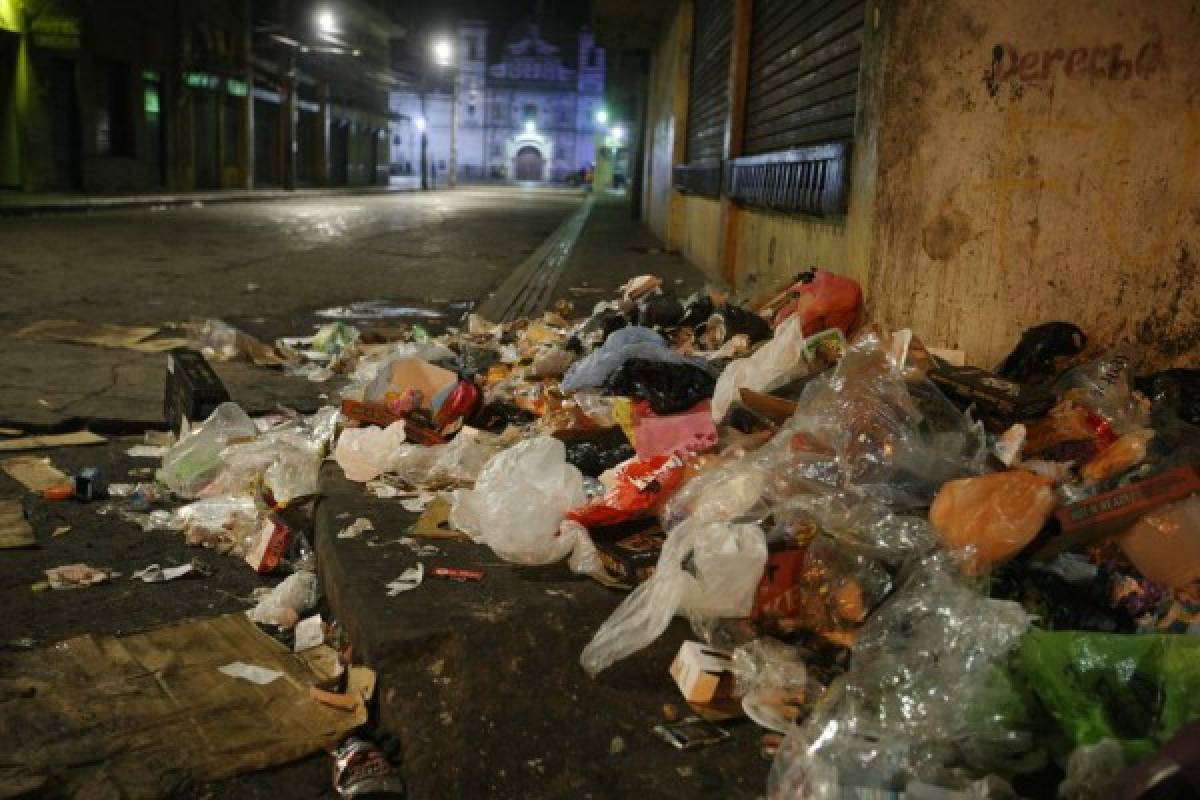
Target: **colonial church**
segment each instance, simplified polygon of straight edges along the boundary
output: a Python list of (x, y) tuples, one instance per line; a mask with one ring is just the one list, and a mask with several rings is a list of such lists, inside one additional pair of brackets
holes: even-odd
[[(498, 63), (488, 57), (489, 26), (480, 22), (463, 22), (458, 29), (455, 73), (458, 101), (458, 166), (460, 179), (507, 179), (557, 182), (593, 164), (597, 111), (601, 108), (605, 84), (605, 51), (595, 45), (593, 33), (585, 28), (578, 31), (571, 42), (548, 42), (537, 19), (520, 24), (503, 42)], [(425, 92), (396, 91), (391, 94), (392, 171), (394, 175), (420, 175), (422, 126), (427, 139), (427, 162), (442, 183), (449, 165), (453, 99), (449, 90)]]

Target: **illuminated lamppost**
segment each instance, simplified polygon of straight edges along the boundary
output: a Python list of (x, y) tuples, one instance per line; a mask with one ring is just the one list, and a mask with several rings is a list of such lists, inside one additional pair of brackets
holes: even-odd
[(453, 43), (448, 39), (436, 39), (432, 46), (433, 57), (436, 64), (449, 70), (452, 82), (452, 106), (450, 140), (450, 152), (448, 170), (448, 183), (450, 188), (455, 188), (457, 184), (457, 133), (459, 118), (459, 83), (455, 57), (455, 49)]

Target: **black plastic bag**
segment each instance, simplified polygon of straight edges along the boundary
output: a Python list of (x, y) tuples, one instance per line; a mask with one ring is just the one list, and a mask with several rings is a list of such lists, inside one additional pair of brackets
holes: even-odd
[(635, 456), (635, 452), (620, 428), (614, 428), (590, 437), (579, 437), (572, 440), (565, 440), (567, 462), (578, 468), (584, 474), (596, 478), (602, 473)]
[(1087, 337), (1081, 329), (1072, 324), (1060, 321), (1045, 323), (1025, 330), (1016, 347), (1005, 359), (996, 371), (1001, 377), (1020, 383), (1045, 383), (1054, 379), (1059, 369), (1055, 359), (1077, 355), (1087, 345)]
[(646, 399), (655, 413), (663, 414), (675, 413), (689, 409), (699, 402), (712, 397), (715, 387), (715, 380), (710, 374), (700, 367), (684, 363), (673, 363), (634, 358), (628, 360), (619, 368), (610, 374), (604, 384), (605, 388), (616, 394)]
[(1172, 409), (1179, 418), (1192, 425), (1200, 425), (1200, 369), (1175, 368), (1163, 371), (1141, 378), (1134, 379), (1135, 387), (1154, 401), (1156, 407), (1161, 406)]

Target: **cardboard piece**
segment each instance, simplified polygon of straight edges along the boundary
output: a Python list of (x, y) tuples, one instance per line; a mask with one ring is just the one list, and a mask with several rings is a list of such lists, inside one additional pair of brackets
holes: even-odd
[(0, 549), (10, 549), (36, 546), (36, 541), (33, 529), (25, 517), (23, 506), (19, 500), (0, 500)]
[(445, 495), (439, 495), (430, 503), (408, 532), (410, 535), (427, 538), (469, 541), (469, 537), (457, 530), (449, 526), (448, 519), (452, 504)]
[(705, 704), (731, 696), (734, 684), (730, 654), (695, 641), (684, 641), (681, 646), (670, 668), (670, 672), (686, 701), (690, 703)]
[(420, 408), (432, 409), (431, 402), (438, 393), (457, 382), (458, 378), (455, 373), (439, 367), (417, 358), (400, 358), (394, 360), (378, 372), (377, 376), (365, 391), (365, 397), (368, 402), (387, 402), (390, 394), (393, 398), (399, 398), (412, 389), (420, 392)]
[[(84, 790), (111, 796), (168, 796), (190, 782), (207, 782), (292, 761), (335, 745), (368, 718), (364, 706), (349, 713), (328, 708), (309, 698), (309, 687), (332, 678), (337, 656), (325, 645), (298, 656), (257, 629), (242, 613), (166, 627), (127, 637), (83, 635), (37, 651), (0, 651), (0, 674), (31, 691), (0, 704), (0, 757), (14, 779), (55, 774), (66, 797)], [(262, 686), (220, 674), (218, 667), (238, 661), (281, 672), (282, 677)]]
[(25, 437), (0, 439), (0, 452), (20, 451), (38, 449), (45, 449), (72, 446), (81, 446), (102, 444), (108, 441), (103, 437), (88, 431), (79, 431), (71, 433), (42, 435)]
[(23, 485), (31, 492), (40, 493), (52, 487), (59, 486), (70, 482), (70, 477), (53, 467), (48, 458), (32, 456), (19, 456), (5, 459), (0, 462), (0, 469)]

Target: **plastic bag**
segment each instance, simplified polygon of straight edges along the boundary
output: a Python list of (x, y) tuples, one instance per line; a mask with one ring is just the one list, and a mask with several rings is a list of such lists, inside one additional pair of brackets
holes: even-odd
[(647, 328), (633, 326), (614, 331), (603, 344), (587, 356), (571, 365), (560, 384), (565, 391), (602, 387), (612, 373), (628, 360), (634, 358), (669, 364), (691, 364), (705, 370), (710, 369), (704, 360), (682, 356), (669, 348), (661, 335)]
[(1156, 434), (1153, 429), (1140, 429), (1123, 435), (1108, 447), (1082, 467), (1081, 474), (1084, 480), (1090, 483), (1100, 483), (1120, 474), (1142, 462), (1146, 458), (1149, 444)]
[(939, 491), (930, 509), (929, 520), (944, 545), (952, 550), (961, 551), (964, 557), (964, 571), (968, 574), (977, 574), (993, 565), (1010, 559), (1033, 540), (1049, 518), (1058, 502), (1052, 481), (1023, 470), (1009, 470), (948, 482)]
[(1131, 357), (1120, 353), (1113, 353), (1066, 371), (1054, 384), (1055, 392), (1082, 403), (1105, 418), (1117, 434), (1124, 434), (1147, 426), (1150, 407), (1147, 399), (1135, 392), (1132, 379)]
[(616, 394), (641, 398), (647, 401), (656, 414), (671, 414), (684, 411), (711, 397), (716, 381), (707, 369), (688, 363), (672, 363), (639, 358), (629, 358), (605, 380), (604, 387)]
[(363, 482), (371, 480), (391, 469), (395, 463), (405, 439), (405, 423), (399, 420), (384, 429), (374, 426), (363, 428), (346, 428), (338, 439), (334, 454), (335, 459), (349, 480)]
[(713, 392), (712, 413), (715, 422), (720, 422), (737, 399), (738, 391), (743, 388), (759, 391), (768, 391), (805, 375), (809, 373), (809, 364), (805, 357), (805, 341), (799, 317), (787, 321), (777, 329), (773, 338), (748, 357), (734, 361), (720, 375)]
[(1082, 352), (1088, 341), (1086, 334), (1075, 325), (1064, 322), (1051, 322), (1032, 327), (1023, 332), (1017, 345), (996, 370), (996, 374), (1006, 379), (1020, 383), (1044, 383), (1054, 379), (1060, 371), (1055, 359), (1074, 356)]
[(757, 525), (707, 521), (696, 515), (669, 533), (652, 577), (634, 590), (598, 630), (581, 655), (581, 665), (593, 677), (613, 663), (645, 647), (663, 633), (677, 612), (693, 618), (740, 617), (749, 614), (766, 558), (766, 546), (763, 531)]
[(560, 533), (560, 526), (569, 510), (585, 503), (582, 474), (566, 462), (565, 446), (557, 439), (543, 436), (524, 441), (497, 454), (485, 466), (472, 490), (455, 491), (449, 519), (450, 525), (489, 547), (505, 560), (528, 565), (556, 563), (582, 544), (577, 529), (571, 528), (566, 534)]
[(254, 423), (238, 405), (229, 401), (218, 406), (202, 426), (194, 429), (167, 450), (157, 476), (160, 481), (181, 497), (194, 497), (219, 474), (223, 465), (220, 452), (231, 442), (254, 439), (260, 434)]
[(1155, 509), (1139, 519), (1136, 524), (1119, 539), (1122, 550), (1144, 576), (1154, 582), (1176, 589), (1182, 588), (1200, 579), (1200, 496), (1195, 495), (1184, 500)]
[(1125, 759), (1119, 744), (1115, 739), (1105, 738), (1092, 745), (1081, 745), (1072, 752), (1066, 762), (1066, 775), (1058, 790), (1059, 800), (1106, 800), (1112, 796), (1107, 789), (1125, 768)]
[(772, 766), (768, 784), (768, 797), (840, 800), (843, 788), (901, 789), (913, 779), (928, 780), (938, 775), (944, 765), (959, 758), (957, 749), (979, 723), (963, 714), (986, 689), (992, 670), (1018, 643), (1029, 626), (1029, 616), (1015, 603), (986, 598), (959, 581), (952, 565), (942, 558), (932, 557), (912, 563), (900, 588), (865, 623), (853, 648), (850, 668), (799, 729), (789, 735)]
[(308, 571), (298, 571), (289, 576), (274, 588), (263, 593), (255, 607), (247, 611), (247, 616), (256, 623), (291, 628), (310, 611), (316, 607), (320, 597), (320, 590), (316, 574)]
[(1152, 754), (1185, 723), (1200, 716), (1200, 638), (1185, 635), (1155, 634), (1131, 635), (1032, 630), (1021, 645), (1021, 672), (1030, 691), (1073, 746), (1094, 744), (1108, 737), (1118, 741), (1127, 757), (1135, 760)]
[(957, 410), (933, 384), (924, 379), (905, 380), (875, 335), (866, 335), (850, 346), (836, 368), (808, 382), (800, 399), (794, 417), (774, 440), (788, 443), (803, 442), (810, 451), (815, 445), (832, 452), (837, 459), (839, 484), (892, 506), (927, 507), (940, 486), (948, 481), (984, 470), (989, 454), (984, 428)]
[(753, 721), (762, 727), (781, 732), (789, 730), (801, 714), (806, 712), (823, 689), (809, 674), (798, 649), (768, 637), (754, 640), (735, 649), (731, 658), (735, 683), (734, 694), (742, 698), (742, 708)]
[(1195, 426), (1200, 426), (1200, 369), (1177, 368), (1163, 371), (1135, 380), (1136, 387), (1147, 396), (1153, 399), (1156, 406), (1168, 409), (1185, 422)]
[(653, 514), (656, 509), (679, 485), (683, 476), (683, 460), (676, 456), (660, 456), (643, 459), (632, 459), (614, 468), (607, 482), (611, 486), (603, 495), (584, 506), (569, 511), (566, 517), (589, 528), (617, 524)]
[(810, 336), (815, 333), (830, 328), (836, 328), (848, 335), (856, 323), (862, 306), (862, 289), (854, 280), (823, 270), (816, 270), (811, 280), (803, 279), (792, 287), (793, 300), (779, 309), (774, 318), (773, 325), (777, 329), (793, 314), (799, 318), (804, 336)]

